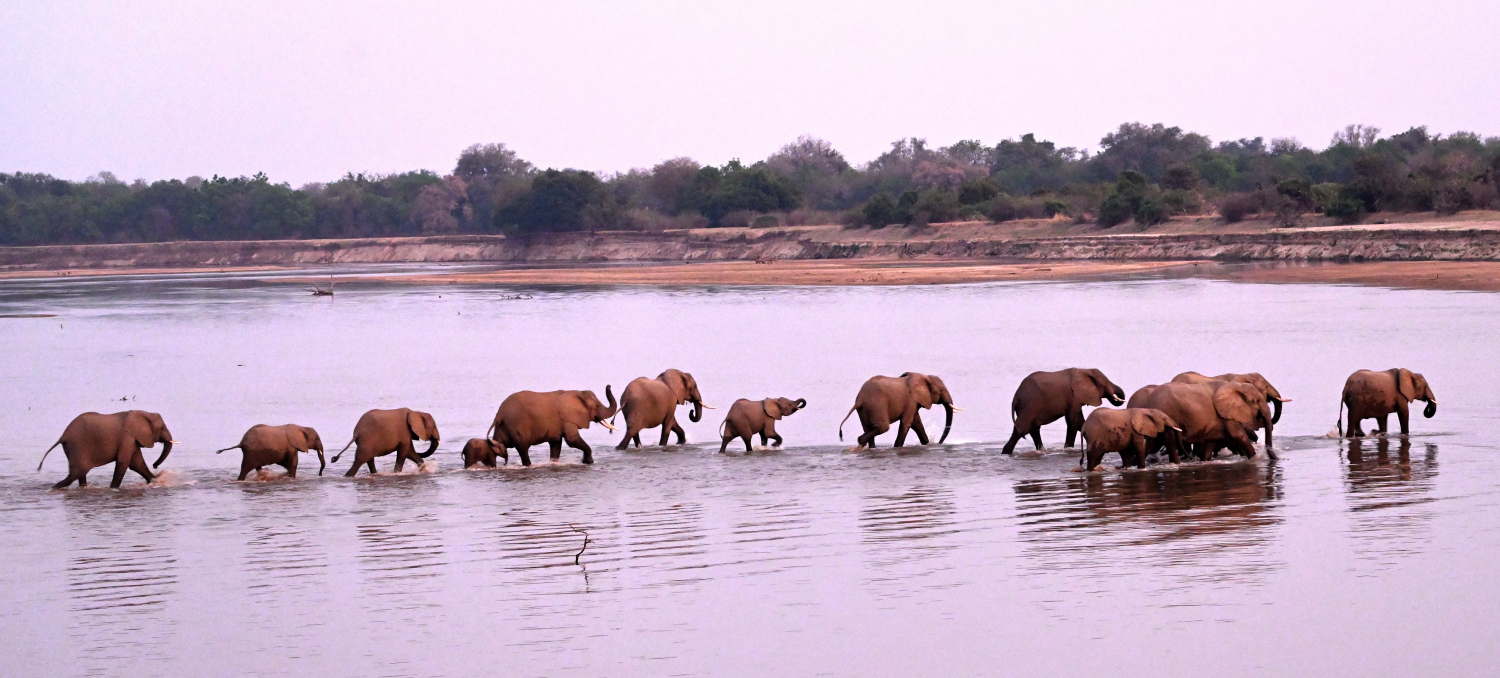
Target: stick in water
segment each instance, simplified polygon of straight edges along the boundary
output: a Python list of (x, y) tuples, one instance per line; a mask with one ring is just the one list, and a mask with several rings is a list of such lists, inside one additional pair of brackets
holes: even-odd
[(581, 565), (580, 560), (581, 556), (586, 549), (590, 541), (589, 537), (587, 532), (578, 528), (570, 523), (569, 527), (576, 532), (584, 535), (584, 541), (580, 550), (575, 556), (575, 565)]

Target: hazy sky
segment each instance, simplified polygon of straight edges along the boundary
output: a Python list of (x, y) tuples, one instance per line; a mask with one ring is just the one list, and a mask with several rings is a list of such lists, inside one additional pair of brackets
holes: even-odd
[(451, 170), (459, 150), (476, 142), (504, 142), (537, 165), (616, 171), (686, 155), (707, 163), (761, 159), (803, 133), (826, 139), (855, 163), (867, 162), (904, 135), (943, 145), (968, 137), (992, 142), (1030, 132), (1063, 145), (1091, 147), (1123, 121), (1162, 122), (1222, 139), (1291, 136), (1319, 149), (1345, 123), (1366, 123), (1394, 132), (1425, 123), (1434, 132), (1468, 131), (1500, 136), (1500, 4), (1494, 0), (1186, 2), (716, 2), (316, 3), (0, 2), (0, 171), (45, 172), (76, 180), (106, 169), (125, 179), (265, 173), (292, 184), (337, 178), (347, 171)]

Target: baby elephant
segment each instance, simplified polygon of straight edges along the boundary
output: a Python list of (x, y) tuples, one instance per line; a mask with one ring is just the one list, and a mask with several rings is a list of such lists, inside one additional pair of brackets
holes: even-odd
[(508, 462), (508, 455), (505, 449), (493, 441), (480, 438), (471, 438), (466, 443), (461, 451), (464, 468), (468, 469), (481, 464), (489, 468), (495, 468), (500, 464)]
[(775, 439), (774, 447), (783, 444), (783, 438), (775, 431), (774, 422), (805, 407), (806, 399), (769, 398), (758, 401), (743, 399), (738, 400), (732, 405), (720, 430), (722, 440), (720, 453), (724, 453), (730, 440), (741, 437), (748, 453), (752, 448), (752, 437), (756, 434), (760, 434), (762, 446), (768, 443), (768, 439)]
[(234, 449), (241, 449), (243, 457), (238, 480), (244, 481), (250, 472), (272, 464), (286, 468), (288, 477), (295, 478), (298, 464), (298, 455), (315, 449), (320, 461), (319, 475), (321, 476), (325, 467), (324, 448), (318, 433), (312, 428), (292, 424), (272, 426), (262, 424), (251, 427), (237, 445), (217, 450), (215, 454)]
[(1115, 452), (1120, 454), (1123, 466), (1134, 461), (1138, 468), (1146, 468), (1146, 456), (1164, 444), (1173, 463), (1180, 462), (1180, 428), (1171, 418), (1159, 410), (1146, 408), (1130, 408), (1122, 409), (1100, 408), (1094, 410), (1084, 422), (1081, 429), (1086, 445), (1086, 471), (1091, 471), (1100, 464), (1106, 453)]

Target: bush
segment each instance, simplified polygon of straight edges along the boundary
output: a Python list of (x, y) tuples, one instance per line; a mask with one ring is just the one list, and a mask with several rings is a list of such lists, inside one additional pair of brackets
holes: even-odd
[(1196, 191), (1200, 182), (1200, 176), (1197, 169), (1188, 164), (1178, 163), (1168, 167), (1162, 177), (1160, 183), (1163, 188), (1187, 191)]
[(904, 221), (899, 217), (897, 202), (889, 193), (882, 192), (877, 194), (867, 201), (859, 211), (859, 215), (863, 224), (876, 228), (882, 228), (890, 224)]
[(964, 205), (973, 205), (993, 199), (1001, 193), (1000, 187), (993, 179), (984, 178), (979, 180), (967, 181), (960, 185), (958, 193), (958, 201)]
[(920, 225), (955, 221), (959, 217), (961, 204), (956, 194), (947, 190), (933, 189), (922, 193), (912, 209), (912, 218), (909, 223)]
[(1111, 192), (1100, 205), (1096, 218), (1097, 223), (1106, 228), (1114, 226), (1124, 222), (1132, 217), (1133, 210), (1127, 199), (1122, 197), (1118, 192)]
[(1043, 213), (1048, 218), (1053, 218), (1060, 214), (1064, 216), (1068, 216), (1070, 212), (1069, 204), (1059, 199), (1052, 198), (1044, 200), (1043, 207)]
[(1360, 223), (1366, 215), (1365, 204), (1360, 200), (1348, 197), (1340, 197), (1331, 202), (1323, 211), (1326, 216), (1337, 219), (1339, 223), (1348, 225)]
[(720, 227), (739, 228), (748, 228), (759, 214), (752, 210), (737, 210), (723, 215), (720, 219), (717, 225)]
[(1202, 200), (1195, 192), (1179, 189), (1171, 189), (1163, 192), (1160, 200), (1168, 215), (1176, 216), (1180, 215), (1199, 214), (1202, 210)]
[(767, 214), (761, 214), (753, 219), (750, 225), (753, 228), (765, 229), (766, 228), (775, 228), (780, 226), (780, 221), (775, 215)]
[(1226, 196), (1219, 204), (1218, 212), (1228, 224), (1243, 221), (1247, 216), (1259, 214), (1260, 210), (1260, 200), (1252, 194), (1246, 193), (1237, 193)]
[(1166, 207), (1159, 200), (1152, 198), (1144, 198), (1134, 215), (1137, 225), (1146, 226), (1162, 223), (1167, 220), (1167, 214)]

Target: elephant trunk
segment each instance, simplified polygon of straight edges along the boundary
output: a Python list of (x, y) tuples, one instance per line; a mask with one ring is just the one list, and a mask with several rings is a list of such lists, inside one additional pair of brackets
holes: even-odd
[(954, 409), (952, 402), (942, 402), (946, 412), (945, 417), (945, 424), (944, 429), (939, 441), (939, 444), (944, 443), (951, 429)]
[(439, 436), (433, 436), (430, 440), (430, 445), (428, 449), (425, 453), (419, 453), (419, 457), (424, 459), (433, 455), (438, 447), (440, 442)]
[(608, 408), (597, 418), (601, 421), (605, 419), (614, 417), (618, 409), (618, 403), (612, 393), (610, 385), (606, 385), (605, 393), (608, 403)]
[(797, 410), (804, 409), (807, 405), (807, 401), (804, 399), (799, 398), (799, 399), (795, 401), (797, 405)]
[(701, 399), (692, 401), (694, 406), (688, 415), (691, 422), (698, 422), (701, 420), (703, 405)]
[(1275, 417), (1270, 415), (1269, 408), (1263, 406), (1261, 416), (1263, 420), (1265, 431), (1265, 451), (1268, 457), (1274, 460), (1278, 458), (1273, 448), (1273, 428), (1275, 421)]
[(323, 447), (320, 442), (315, 448), (320, 462), (320, 466), (318, 474), (319, 476), (323, 475), (324, 470), (326, 466), (325, 456)]
[(1436, 414), (1438, 402), (1434, 399), (1429, 399), (1423, 411), (1424, 418), (1432, 418)]
[(173, 448), (173, 442), (169, 440), (163, 442), (163, 449), (158, 459), (153, 463), (153, 468), (159, 468), (169, 455)]
[(1273, 397), (1268, 400), (1274, 405), (1273, 414), (1270, 420), (1272, 424), (1278, 423), (1282, 413), (1282, 399)]

